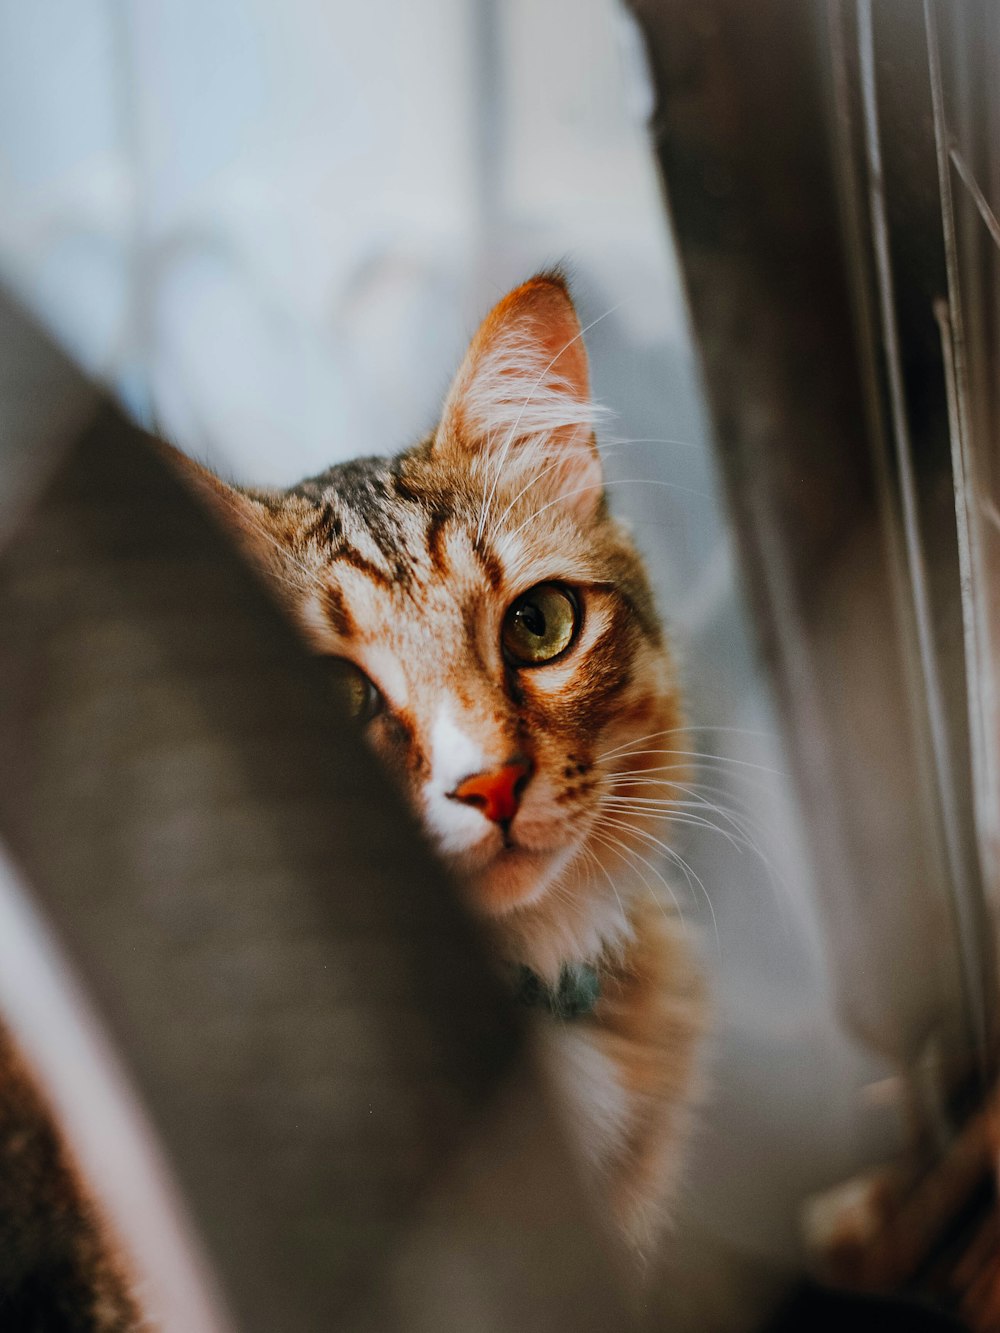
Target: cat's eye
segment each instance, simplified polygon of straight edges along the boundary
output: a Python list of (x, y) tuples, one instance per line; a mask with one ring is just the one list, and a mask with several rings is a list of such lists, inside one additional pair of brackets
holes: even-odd
[(532, 588), (515, 600), (505, 614), (501, 634), (504, 656), (514, 666), (533, 666), (550, 662), (566, 651), (574, 639), (580, 618), (578, 601), (570, 589), (560, 584), (544, 583)]
[(329, 677), (336, 695), (350, 716), (360, 723), (368, 722), (382, 710), (383, 700), (377, 688), (366, 674), (353, 663), (344, 658), (330, 657), (324, 659)]

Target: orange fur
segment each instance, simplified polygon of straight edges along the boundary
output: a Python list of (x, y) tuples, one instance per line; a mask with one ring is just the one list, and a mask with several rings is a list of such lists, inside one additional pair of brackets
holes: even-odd
[(702, 979), (683, 944), (648, 902), (636, 910), (634, 942), (607, 972), (602, 997), (594, 1014), (595, 1042), (614, 1062), (629, 1093), (632, 1109), (626, 1141), (611, 1183), (611, 1205), (621, 1225), (637, 1246), (647, 1249), (654, 1240), (663, 1209), (681, 1166), (681, 1147), (697, 1085), (696, 1048), (705, 1025), (706, 1005)]

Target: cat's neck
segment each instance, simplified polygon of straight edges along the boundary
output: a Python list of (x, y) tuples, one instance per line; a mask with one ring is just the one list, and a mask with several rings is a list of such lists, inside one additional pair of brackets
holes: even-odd
[(557, 985), (564, 967), (597, 963), (602, 957), (619, 955), (633, 936), (630, 907), (640, 888), (623, 882), (612, 887), (599, 868), (583, 866), (538, 901), (493, 921), (490, 926), (501, 952), (508, 961), (529, 968), (548, 985)]

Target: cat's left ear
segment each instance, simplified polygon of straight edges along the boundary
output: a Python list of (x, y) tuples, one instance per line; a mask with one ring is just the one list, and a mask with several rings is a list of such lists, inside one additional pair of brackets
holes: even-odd
[(590, 396), (587, 356), (580, 324), (564, 280), (558, 275), (540, 275), (514, 290), (496, 306), (479, 328), (451, 387), (433, 447), (443, 454), (464, 455), (484, 480), (511, 475), (533, 485), (533, 495), (563, 502), (580, 520), (590, 519), (603, 501), (602, 469), (594, 438), (595, 408)]

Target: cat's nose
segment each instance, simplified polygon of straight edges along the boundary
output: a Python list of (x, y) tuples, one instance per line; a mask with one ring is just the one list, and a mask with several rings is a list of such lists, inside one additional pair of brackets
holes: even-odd
[(487, 819), (504, 826), (509, 825), (517, 811), (523, 791), (533, 771), (533, 763), (527, 759), (519, 756), (498, 767), (471, 776), (459, 784), (453, 792), (448, 793), (450, 797), (479, 809)]

